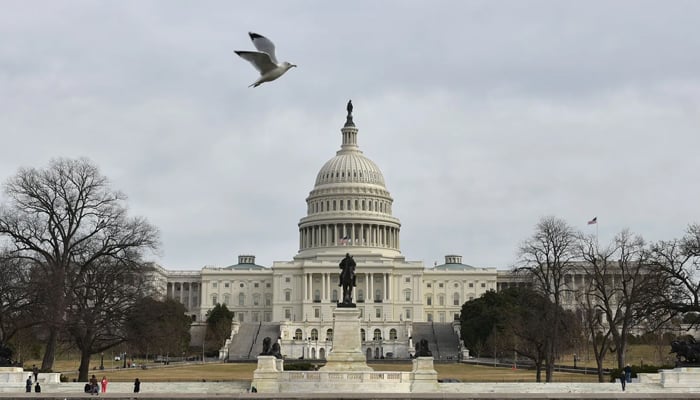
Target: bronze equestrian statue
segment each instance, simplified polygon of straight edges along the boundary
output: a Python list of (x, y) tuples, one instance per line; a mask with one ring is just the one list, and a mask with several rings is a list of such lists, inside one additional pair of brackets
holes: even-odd
[(339, 266), (341, 270), (339, 286), (342, 287), (342, 302), (338, 304), (341, 307), (354, 307), (355, 305), (352, 301), (352, 295), (353, 289), (356, 285), (356, 279), (355, 272), (356, 264), (351, 255), (347, 252), (345, 258), (340, 262)]

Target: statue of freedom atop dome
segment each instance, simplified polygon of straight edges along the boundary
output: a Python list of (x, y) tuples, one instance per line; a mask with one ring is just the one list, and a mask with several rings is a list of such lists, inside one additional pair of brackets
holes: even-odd
[(340, 285), (342, 288), (342, 301), (339, 305), (339, 307), (354, 307), (355, 305), (352, 301), (352, 293), (353, 289), (356, 285), (356, 281), (355, 270), (356, 264), (351, 255), (347, 252), (345, 258), (340, 262), (339, 266), (341, 270), (339, 287)]

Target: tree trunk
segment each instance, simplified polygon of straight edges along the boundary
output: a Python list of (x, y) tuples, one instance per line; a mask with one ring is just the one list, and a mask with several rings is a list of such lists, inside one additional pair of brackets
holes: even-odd
[(87, 382), (88, 378), (90, 362), (91, 355), (89, 351), (85, 349), (81, 349), (81, 352), (78, 381), (81, 382)]
[(41, 369), (43, 371), (52, 371), (55, 359), (58, 335), (58, 329), (54, 327), (51, 327), (49, 333), (49, 337), (47, 341)]

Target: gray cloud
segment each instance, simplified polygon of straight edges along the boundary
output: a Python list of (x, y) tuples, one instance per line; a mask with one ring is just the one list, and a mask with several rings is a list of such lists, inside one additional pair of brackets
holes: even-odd
[[(307, 210), (304, 201), (322, 164), (338, 150), (346, 100), (353, 99), (361, 149), (381, 167), (395, 201), (394, 214), (402, 220), (402, 251), (410, 259), (441, 262), (445, 253), (459, 253), (472, 265), (507, 267), (514, 261), (516, 249), (542, 215), (556, 215), (587, 231), (586, 220), (598, 215), (601, 242), (627, 226), (651, 241), (679, 236), (687, 222), (697, 221), (698, 122), (700, 118), (700, 41), (696, 25), (700, 4), (693, 2), (491, 2), (356, 2), (349, 4), (317, 1), (278, 3), (275, 7), (214, 1), (204, 3), (131, 1), (106, 3), (68, 1), (5, 4), (0, 22), (0, 127), (4, 135), (0, 152), (0, 179), (5, 180), (21, 166), (43, 166), (54, 156), (89, 156), (128, 197), (132, 213), (145, 216), (162, 230), (163, 248), (159, 260), (166, 268), (198, 268), (206, 264), (231, 265), (239, 253), (255, 253), (262, 264), (289, 259), (298, 251), (297, 223)], [(253, 89), (246, 87), (257, 78), (254, 70), (231, 50), (251, 48), (247, 31), (257, 31), (277, 42), (279, 58), (300, 65), (278, 81)]]

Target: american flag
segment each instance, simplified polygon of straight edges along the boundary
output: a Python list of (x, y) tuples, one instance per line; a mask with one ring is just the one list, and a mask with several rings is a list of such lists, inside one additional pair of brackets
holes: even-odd
[(587, 222), (588, 225), (597, 224), (597, 217), (594, 217), (594, 218)]
[(348, 243), (350, 238), (347, 236), (344, 237), (339, 239), (339, 244), (346, 244)]

